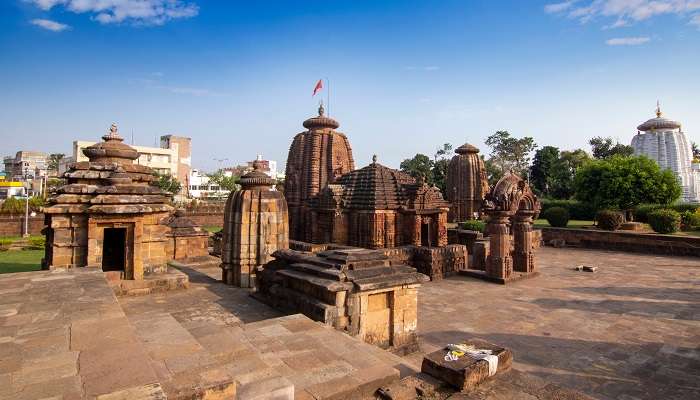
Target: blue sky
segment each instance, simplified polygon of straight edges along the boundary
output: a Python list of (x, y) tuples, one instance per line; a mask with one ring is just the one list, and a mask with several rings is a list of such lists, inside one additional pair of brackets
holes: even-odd
[(301, 121), (315, 114), (318, 100), (310, 95), (317, 79), (329, 77), (331, 92), (330, 112), (350, 139), (358, 168), (367, 164), (376, 152), (382, 164), (397, 167), (401, 160), (420, 152), (432, 154), (441, 143), (472, 143), (487, 151), (482, 141), (495, 130), (508, 130), (516, 136), (532, 135), (539, 145), (588, 149), (587, 140), (594, 135), (613, 136), (628, 144), (638, 124), (651, 117), (658, 98), (667, 116), (681, 121), (691, 140), (700, 141), (700, 0), (453, 1), (260, 1), (160, 0), (3, 0), (0, 5), (0, 117), (4, 156), (20, 149), (70, 153), (72, 139), (96, 140), (116, 121), (124, 137), (134, 135), (136, 144), (152, 145), (156, 137), (170, 133), (193, 137), (193, 166), (211, 170), (220, 166), (214, 159), (228, 158), (230, 165), (252, 159), (259, 153), (283, 164), (293, 136), (302, 130)]

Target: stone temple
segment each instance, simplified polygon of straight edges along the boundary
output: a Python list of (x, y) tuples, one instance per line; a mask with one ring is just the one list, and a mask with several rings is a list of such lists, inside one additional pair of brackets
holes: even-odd
[(682, 129), (680, 122), (664, 118), (660, 108), (657, 103), (656, 118), (650, 119), (638, 126), (638, 133), (632, 140), (631, 144), (634, 149), (635, 155), (644, 155), (656, 161), (662, 169), (671, 169), (677, 177), (682, 189), (682, 200), (686, 202), (700, 202), (700, 164), (692, 162), (693, 157), (690, 143)]
[(294, 240), (311, 241), (312, 225), (310, 218), (310, 204), (314, 198), (325, 186), (341, 176), (355, 169), (352, 151), (347, 137), (342, 133), (335, 130), (340, 126), (336, 120), (324, 115), (325, 111), (321, 103), (318, 112), (318, 116), (307, 119), (303, 124), (307, 131), (297, 134), (294, 138), (290, 148), (286, 166), (286, 175), (284, 191), (289, 210), (290, 238)]
[(253, 163), (254, 170), (244, 175), (240, 180), (242, 190), (232, 192), (229, 196), (225, 208), (222, 247), (222, 281), (228, 284), (243, 287), (255, 287), (256, 268), (272, 260), (271, 254), (276, 250), (288, 248), (288, 221), (287, 204), (282, 192), (270, 190), (275, 181), (262, 171), (262, 163), (256, 159)]
[(125, 294), (133, 290), (148, 292), (155, 286), (161, 289), (186, 287), (187, 275), (168, 271), (168, 261), (208, 258), (207, 243), (208, 235), (181, 215), (173, 215), (174, 208), (170, 204), (170, 195), (156, 186), (157, 174), (149, 167), (133, 163), (139, 152), (123, 142), (114, 123), (101, 142), (88, 147), (83, 151), (90, 161), (73, 163), (64, 175), (67, 184), (59, 188), (44, 207), (46, 244), (45, 255), (42, 263), (44, 269), (66, 269), (82, 267), (99, 268), (108, 275), (117, 294)]
[(484, 162), (479, 155), (479, 149), (474, 146), (467, 143), (459, 147), (455, 151), (456, 155), (451, 159), (448, 167), (447, 178), (447, 191), (446, 196), (448, 201), (452, 204), (448, 217), (450, 222), (459, 222), (477, 218), (479, 214), (482, 204), (484, 198), (489, 191), (489, 187)]
[(365, 167), (348, 173), (338, 178), (336, 184), (330, 184), (320, 192), (311, 210), (312, 230), (312, 242), (317, 243), (333, 243), (373, 249), (380, 248), (388, 248), (405, 245), (441, 247), (447, 245), (447, 233), (446, 226), (449, 203), (444, 201), (439, 190), (400, 171), (386, 167), (378, 163), (375, 155), (372, 163)]

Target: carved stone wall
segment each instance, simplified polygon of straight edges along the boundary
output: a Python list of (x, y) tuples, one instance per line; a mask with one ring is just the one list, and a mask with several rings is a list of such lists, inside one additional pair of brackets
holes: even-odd
[(286, 175), (284, 193), (289, 209), (290, 237), (295, 240), (312, 241), (313, 227), (310, 214), (310, 204), (321, 189), (344, 174), (354, 170), (354, 161), (350, 144), (346, 136), (342, 133), (335, 130), (339, 127), (338, 122), (324, 115), (324, 110), (322, 105), (319, 109), (319, 115), (304, 121), (304, 127), (309, 130), (296, 135), (290, 147), (286, 167)]
[(451, 160), (448, 167), (446, 188), (447, 193), (445, 193), (447, 199), (451, 204), (449, 215), (449, 221), (454, 222), (458, 222), (473, 219), (475, 214), (480, 212), (483, 200), (489, 189), (484, 162), (479, 155), (479, 149), (469, 144), (464, 144), (455, 150), (456, 154)]
[(269, 190), (274, 181), (262, 172), (260, 163), (254, 161), (254, 170), (241, 178), (242, 190), (231, 193), (226, 203), (222, 244), (222, 279), (225, 283), (241, 287), (255, 287), (256, 268), (272, 260), (271, 254), (279, 249), (286, 249), (289, 245), (289, 231), (287, 205), (284, 197), (280, 192)]

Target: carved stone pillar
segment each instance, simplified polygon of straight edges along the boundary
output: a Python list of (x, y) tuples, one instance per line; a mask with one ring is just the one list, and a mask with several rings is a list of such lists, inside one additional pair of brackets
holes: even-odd
[(509, 216), (507, 212), (501, 211), (490, 211), (488, 214), (490, 218), (487, 226), (490, 238), (490, 254), (487, 259), (486, 274), (494, 278), (507, 280), (512, 274), (512, 259), (510, 253), (510, 237), (508, 229)]
[(513, 255), (513, 266), (515, 271), (528, 273), (534, 271), (535, 267), (533, 253), (533, 242), (532, 218), (535, 212), (524, 210), (517, 212), (513, 219), (514, 254)]

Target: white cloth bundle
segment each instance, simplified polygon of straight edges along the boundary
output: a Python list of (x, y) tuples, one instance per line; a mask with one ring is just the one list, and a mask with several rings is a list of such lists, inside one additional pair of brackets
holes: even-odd
[(498, 357), (494, 355), (492, 350), (484, 349), (476, 349), (474, 345), (458, 344), (448, 344), (447, 346), (448, 352), (445, 357), (445, 361), (457, 361), (462, 355), (466, 355), (477, 360), (484, 360), (488, 362), (489, 368), (489, 376), (492, 376), (496, 374), (498, 366)]

